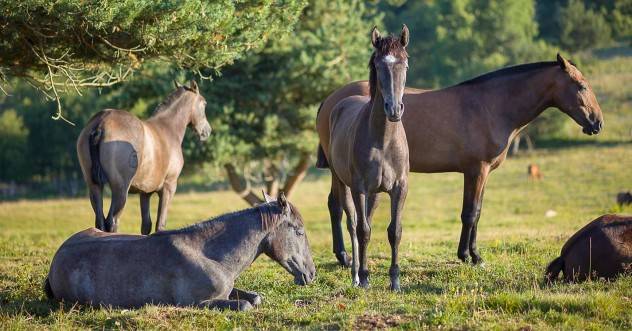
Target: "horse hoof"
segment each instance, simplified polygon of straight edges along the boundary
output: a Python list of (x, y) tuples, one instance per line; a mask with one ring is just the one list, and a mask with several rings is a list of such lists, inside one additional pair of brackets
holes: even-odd
[(253, 309), (253, 305), (249, 302), (245, 300), (240, 300), (240, 301), (237, 306), (237, 310), (240, 311), (247, 311)]
[(391, 283), (390, 288), (391, 291), (394, 292), (401, 292), (401, 290), (400, 285), (398, 280), (397, 282), (395, 282)]
[(359, 286), (364, 289), (368, 289), (370, 286), (369, 282), (367, 281), (369, 280), (364, 280), (360, 282)]
[(257, 306), (261, 304), (262, 302), (262, 297), (259, 295), (255, 295), (250, 302), (253, 306)]
[(339, 265), (343, 266), (344, 267), (350, 267), (352, 263), (352, 258), (344, 251), (337, 254), (336, 255)]

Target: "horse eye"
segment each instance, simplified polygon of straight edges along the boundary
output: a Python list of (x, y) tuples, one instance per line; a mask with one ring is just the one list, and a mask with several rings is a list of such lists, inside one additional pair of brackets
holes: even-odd
[(299, 236), (303, 236), (305, 233), (303, 229), (296, 229), (296, 235)]

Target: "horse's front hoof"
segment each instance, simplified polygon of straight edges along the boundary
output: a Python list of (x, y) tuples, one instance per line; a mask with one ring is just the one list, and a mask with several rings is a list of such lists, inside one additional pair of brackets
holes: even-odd
[(364, 289), (368, 289), (370, 286), (368, 279), (365, 279), (360, 281), (359, 286)]
[(473, 256), (472, 257), (471, 263), (476, 266), (483, 267), (485, 266), (485, 263), (483, 259), (479, 256), (475, 256), (477, 255)]
[(470, 257), (469, 253), (458, 253), (457, 255), (459, 260), (464, 263), (470, 263)]
[(249, 302), (245, 300), (239, 300), (239, 302), (237, 305), (237, 309), (235, 310), (242, 311), (248, 311), (253, 309), (253, 305)]
[(352, 263), (352, 258), (344, 251), (341, 252), (336, 254), (336, 257), (338, 261), (339, 265), (343, 266), (344, 267), (350, 267)]
[(257, 294), (250, 300), (249, 301), (253, 306), (257, 306), (261, 304), (262, 302), (262, 298), (261, 296)]
[(395, 280), (397, 281), (393, 281), (390, 286), (390, 290), (393, 292), (399, 292), (401, 291), (400, 284), (399, 280)]

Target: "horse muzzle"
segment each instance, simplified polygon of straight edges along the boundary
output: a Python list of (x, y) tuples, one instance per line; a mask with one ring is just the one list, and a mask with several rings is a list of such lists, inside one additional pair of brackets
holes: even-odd
[(602, 130), (603, 126), (603, 121), (601, 120), (596, 120), (598, 121), (594, 121), (590, 124), (583, 127), (582, 132), (585, 134), (590, 135), (597, 134)]
[(404, 104), (400, 102), (398, 106), (392, 105), (386, 102), (385, 101), (384, 108), (387, 119), (391, 122), (400, 122), (404, 111)]
[(200, 141), (205, 141), (209, 138), (212, 131), (212, 129), (208, 126), (198, 132), (199, 137)]

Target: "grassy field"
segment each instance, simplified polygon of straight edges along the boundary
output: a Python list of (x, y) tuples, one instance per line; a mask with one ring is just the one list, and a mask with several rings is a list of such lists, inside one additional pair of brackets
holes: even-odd
[[(303, 183), (292, 199), (304, 216), (317, 268), (317, 281), (306, 287), (295, 286), (290, 275), (268, 258), (262, 256), (238, 280), (239, 287), (260, 292), (264, 297), (263, 305), (250, 312), (242, 313), (198, 309), (148, 306), (138, 310), (124, 310), (53, 304), (46, 301), (41, 286), (54, 252), (68, 236), (92, 225), (93, 215), (87, 199), (12, 202), (0, 204), (0, 323), (2, 329), (71, 328), (258, 328), (305, 327), (339, 329), (398, 326), (406, 328), (513, 329), (528, 327), (535, 329), (632, 329), (632, 275), (609, 282), (596, 280), (580, 284), (558, 284), (548, 287), (542, 281), (544, 267), (559, 251), (564, 241), (582, 225), (600, 215), (611, 212), (632, 213), (632, 207), (620, 211), (615, 203), (615, 193), (632, 187), (632, 144), (597, 143), (573, 148), (545, 151), (510, 159), (490, 177), (479, 230), (479, 246), (486, 261), (484, 268), (461, 264), (456, 260), (462, 180), (459, 174), (412, 175), (408, 202), (405, 209), (403, 238), (401, 243), (402, 293), (389, 293), (388, 288), (388, 268), (390, 252), (386, 236), (388, 198), (384, 197), (375, 219), (370, 247), (371, 289), (351, 288), (348, 270), (335, 265), (331, 248), (330, 227), (326, 208), (327, 176)], [(169, 228), (175, 228), (228, 211), (246, 207), (232, 191), (177, 195), (170, 211)], [(140, 232), (138, 200), (134, 195), (126, 208), (122, 221), (122, 232)], [(526, 165), (536, 162), (544, 172), (544, 179), (535, 183), (526, 179)], [(558, 215), (549, 219), (544, 216), (547, 210), (555, 210)]]

